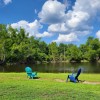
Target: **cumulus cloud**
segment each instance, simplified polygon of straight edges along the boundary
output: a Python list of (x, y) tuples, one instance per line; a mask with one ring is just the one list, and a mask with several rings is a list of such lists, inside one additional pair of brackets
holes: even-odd
[(40, 38), (41, 37), (51, 37), (53, 34), (50, 33), (45, 31), (46, 32), (36, 34), (36, 37)]
[(93, 21), (94, 21), (100, 17), (99, 10), (100, 12), (100, 1), (98, 0), (76, 0), (75, 4), (72, 8), (72, 9), (67, 11), (68, 12), (64, 12), (66, 11), (66, 6), (65, 5), (67, 4), (67, 0), (64, 0), (65, 4), (58, 2), (60, 1), (54, 0), (48, 0), (50, 1), (46, 1), (42, 8), (41, 12), (39, 14), (40, 22), (44, 23), (49, 24), (48, 31), (49, 32), (57, 33), (60, 34), (57, 40), (53, 40), (56, 41), (57, 41), (57, 42), (62, 40), (66, 42), (67, 41), (69, 40), (69, 42), (72, 41), (71, 39), (68, 39), (66, 40), (63, 36), (65, 35), (66, 38), (70, 37), (71, 38), (71, 35), (72, 36), (73, 41), (78, 39), (75, 38), (74, 40), (72, 33), (74, 33), (74, 36), (77, 36), (77, 38), (81, 38), (81, 36), (85, 36), (91, 32), (94, 26), (93, 25)]
[(76, 34), (75, 33), (71, 33), (66, 35), (62, 34), (59, 34), (58, 38), (57, 39), (57, 40), (52, 41), (54, 42), (59, 42), (57, 43), (64, 42), (70, 42), (79, 41), (79, 40)]
[(58, 23), (60, 24), (51, 24), (48, 28), (49, 33), (50, 32), (57, 33), (66, 33), (68, 30), (68, 28), (67, 28), (65, 23), (60, 23), (62, 24)]
[[(92, 31), (94, 27), (94, 23), (95, 21), (99, 22), (97, 23), (98, 25), (100, 21), (97, 20), (100, 18), (100, 0), (76, 0), (74, 5), (73, 5), (72, 9), (68, 9), (68, 2), (66, 2), (70, 0), (63, 0), (63, 3), (60, 2), (56, 0), (46, 0), (46, 1), (42, 7), (41, 11), (38, 14), (39, 20), (35, 20), (35, 21), (30, 23), (26, 21), (20, 21), (17, 23), (13, 23), (11, 26), (15, 28), (20, 28), (20, 27), (24, 28), (28, 33), (29, 31), (30, 35), (32, 35), (36, 37), (49, 37), (54, 35), (52, 34), (59, 34), (58, 38), (55, 40), (52, 41), (59, 42), (70, 42), (77, 41), (81, 40), (81, 37), (85, 37), (86, 36), (90, 33), (93, 33), (90, 31)], [(39, 30), (43, 28), (44, 23), (45, 24), (48, 25), (48, 29), (42, 33), (39, 32)], [(96, 34), (97, 37), (100, 38), (100, 32), (99, 30)], [(37, 14), (37, 10), (35, 10), (36, 15)], [(42, 23), (43, 25), (41, 25)]]
[(86, 22), (89, 18), (89, 14), (86, 12), (79, 11), (75, 12), (76, 11), (72, 12), (71, 11), (70, 19), (68, 21), (68, 26), (74, 28), (78, 26), (83, 22)]
[(12, 0), (3, 0), (4, 4), (6, 5), (12, 2)]
[(32, 35), (36, 37), (49, 37), (53, 34), (47, 33), (49, 32), (39, 33), (40, 28), (41, 30), (43, 26), (40, 24), (38, 20), (34, 20), (36, 21), (30, 23), (24, 20), (22, 20), (16, 23), (11, 24), (12, 27), (18, 29), (19, 31), (20, 28), (24, 28), (27, 33), (29, 33), (30, 36), (32, 36)]
[(27, 33), (28, 32), (31, 34), (29, 35), (34, 35), (38, 33), (38, 29), (42, 28), (41, 24), (36, 20), (35, 21), (30, 23), (24, 20), (22, 20), (16, 23), (11, 24), (12, 27), (15, 28), (20, 29), (20, 27), (25, 29)]
[(98, 0), (78, 0), (75, 2), (75, 6), (73, 7), (74, 11), (80, 11), (87, 12), (89, 14), (94, 16), (100, 9), (100, 1)]
[(100, 41), (100, 30), (96, 33), (96, 37), (99, 38)]
[(44, 23), (51, 24), (62, 22), (64, 21), (65, 17), (65, 12), (66, 8), (65, 10), (66, 6), (63, 4), (62, 4), (56, 0), (51, 1), (53, 0), (49, 0), (45, 2), (40, 13), (38, 15), (40, 19), (40, 22)]

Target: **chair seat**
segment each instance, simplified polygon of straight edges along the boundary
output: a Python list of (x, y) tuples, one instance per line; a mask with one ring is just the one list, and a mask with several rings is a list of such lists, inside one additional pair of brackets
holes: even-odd
[(74, 75), (72, 74), (73, 75), (69, 75), (69, 78), (71, 82), (76, 82), (78, 80), (76, 80)]

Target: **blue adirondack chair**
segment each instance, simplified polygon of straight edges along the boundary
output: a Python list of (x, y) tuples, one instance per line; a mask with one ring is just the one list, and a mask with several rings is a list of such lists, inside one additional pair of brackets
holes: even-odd
[(75, 83), (78, 82), (79, 82), (78, 77), (79, 76), (81, 72), (81, 68), (80, 68), (77, 73), (78, 74), (73, 74), (72, 72), (72, 75), (68, 75), (66, 82), (68, 82), (68, 79), (70, 79), (70, 81)]
[(27, 77), (31, 79), (32, 79), (37, 76), (37, 73), (36, 72), (32, 72), (32, 69), (30, 67), (26, 67), (25, 70), (27, 74)]

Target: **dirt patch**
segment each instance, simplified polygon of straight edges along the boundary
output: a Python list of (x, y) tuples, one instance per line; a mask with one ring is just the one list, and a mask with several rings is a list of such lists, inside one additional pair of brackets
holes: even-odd
[[(100, 84), (100, 82), (92, 82), (86, 81), (82, 81), (78, 83), (87, 84), (91, 84), (95, 85)], [(59, 79), (54, 79), (55, 81), (60, 82), (67, 82), (65, 80)]]
[(66, 82), (63, 80), (59, 79), (55, 79), (55, 81), (60, 82)]
[(95, 85), (100, 84), (100, 82), (90, 82), (86, 81), (82, 83), (85, 84), (91, 84)]

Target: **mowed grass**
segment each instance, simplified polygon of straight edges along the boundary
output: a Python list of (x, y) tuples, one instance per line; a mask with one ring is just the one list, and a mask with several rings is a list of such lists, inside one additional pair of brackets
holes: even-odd
[[(100, 100), (100, 84), (92, 84), (74, 83), (70, 82), (66, 83), (66, 80), (68, 73), (38, 73), (38, 77), (41, 77), (38, 79), (28, 79), (26, 75), (26, 73), (0, 73), (0, 100)], [(91, 82), (100, 82), (100, 74), (81, 74), (79, 77), (79, 79)]]

